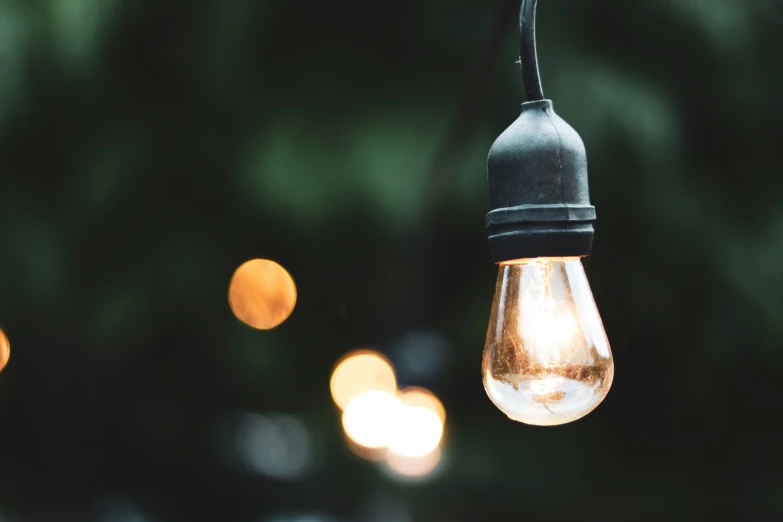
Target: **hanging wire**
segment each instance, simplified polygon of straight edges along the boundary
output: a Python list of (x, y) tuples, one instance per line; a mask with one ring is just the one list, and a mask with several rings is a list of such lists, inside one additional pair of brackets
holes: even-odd
[(520, 60), (525, 88), (527, 101), (532, 101), (543, 100), (544, 96), (540, 78), (537, 55), (535, 23), (538, 0), (522, 0), (520, 15)]

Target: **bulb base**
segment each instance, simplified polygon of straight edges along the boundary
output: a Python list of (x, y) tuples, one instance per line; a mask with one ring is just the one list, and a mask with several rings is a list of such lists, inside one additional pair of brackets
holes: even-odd
[(489, 244), (493, 259), (496, 264), (519, 259), (539, 258), (582, 257), (590, 254), (594, 235), (593, 223), (571, 223), (556, 222), (554, 223), (517, 223), (504, 227), (493, 227), (489, 240)]
[(594, 235), (593, 224), (596, 218), (595, 209), (590, 203), (588, 185), (586, 152), (583, 142), (575, 130), (555, 114), (550, 99), (523, 103), (521, 115), (496, 141), (489, 153), (488, 172), (490, 211), (486, 218), (486, 224), (490, 248), (495, 262), (500, 263), (516, 259), (543, 257), (577, 257), (589, 255)]

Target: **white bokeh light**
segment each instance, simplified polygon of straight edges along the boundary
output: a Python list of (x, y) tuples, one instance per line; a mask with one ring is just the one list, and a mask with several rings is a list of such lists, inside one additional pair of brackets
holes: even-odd
[(396, 396), (383, 391), (371, 390), (356, 395), (347, 405), (343, 413), (342, 421), (345, 431), (349, 438), (357, 444), (369, 448), (382, 448), (388, 446), (392, 438), (396, 435), (398, 424), (403, 407), (402, 403)]

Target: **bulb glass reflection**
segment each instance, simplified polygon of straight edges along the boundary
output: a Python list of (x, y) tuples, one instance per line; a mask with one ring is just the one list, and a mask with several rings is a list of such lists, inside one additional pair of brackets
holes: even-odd
[(537, 258), (501, 264), (485, 346), (482, 371), (485, 389), (493, 403), (511, 419), (528, 424), (544, 426), (559, 425), (574, 421), (588, 414), (602, 402), (611, 387), (614, 369), (610, 347), (580, 258)]

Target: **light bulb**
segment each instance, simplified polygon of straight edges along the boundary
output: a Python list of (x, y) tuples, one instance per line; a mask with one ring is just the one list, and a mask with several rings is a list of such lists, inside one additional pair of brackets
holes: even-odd
[(492, 402), (512, 420), (534, 425), (549, 426), (572, 422), (588, 414), (602, 402), (611, 387), (614, 371), (611, 350), (580, 258), (538, 258), (501, 263), (485, 346), (482, 371), (485, 388)]

